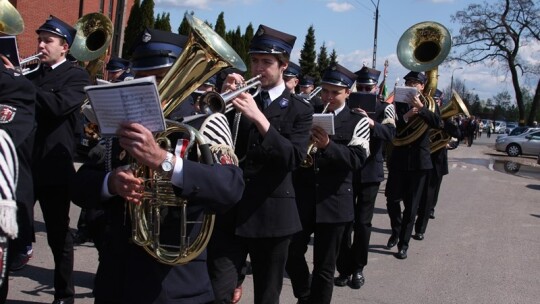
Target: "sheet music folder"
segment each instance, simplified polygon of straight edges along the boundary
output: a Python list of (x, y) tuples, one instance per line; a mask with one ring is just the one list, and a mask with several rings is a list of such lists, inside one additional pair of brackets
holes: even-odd
[(354, 92), (349, 95), (348, 104), (349, 109), (360, 108), (369, 114), (375, 114), (376, 110), (377, 100), (377, 94), (366, 94)]
[(0, 54), (1, 54), (8, 58), (12, 64), (16, 67), (20, 66), (18, 49), (17, 45), (16, 38), (15, 36), (2, 36), (4, 37), (0, 37)]
[(156, 82), (154, 76), (146, 77), (122, 82), (98, 85), (85, 86), (85, 90), (93, 110), (102, 135), (107, 136), (114, 136), (117, 130), (122, 122), (135, 122), (141, 124), (154, 133), (164, 131), (166, 127)]

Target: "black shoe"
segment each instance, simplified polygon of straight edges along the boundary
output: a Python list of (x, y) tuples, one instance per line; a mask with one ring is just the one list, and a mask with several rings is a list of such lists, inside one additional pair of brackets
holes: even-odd
[(29, 253), (21, 253), (15, 256), (9, 267), (10, 272), (11, 271), (17, 271), (23, 269), (28, 263), (32, 257), (33, 254), (30, 250)]
[(359, 289), (364, 285), (365, 281), (362, 271), (358, 271), (354, 273), (353, 272), (352, 278), (350, 281), (349, 286), (353, 289)]
[(343, 287), (347, 285), (349, 281), (349, 277), (348, 275), (344, 275), (340, 274), (338, 277), (334, 278), (334, 285), (339, 287)]
[(389, 239), (387, 243), (387, 249), (390, 249), (397, 245), (398, 240), (398, 237), (397, 237), (393, 235), (389, 238)]
[(435, 219), (434, 212), (435, 211), (431, 211), (429, 215), (430, 220), (431, 219)]
[(416, 233), (416, 234), (412, 236), (415, 240), (419, 240), (420, 241), (424, 239), (424, 234), (422, 233)]
[(394, 255), (396, 258), (401, 259), (406, 259), (407, 257), (407, 250), (403, 249), (400, 250), (396, 253)]
[(74, 298), (66, 298), (62, 299), (56, 299), (51, 303), (54, 304), (74, 304)]

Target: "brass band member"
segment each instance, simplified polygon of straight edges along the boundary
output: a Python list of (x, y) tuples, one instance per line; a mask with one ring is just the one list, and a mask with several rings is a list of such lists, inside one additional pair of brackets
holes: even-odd
[[(402, 111), (400, 107), (396, 106), (398, 120), (396, 124), (398, 132), (408, 124), (415, 116), (419, 116), (429, 127), (413, 141), (409, 145), (394, 146), (390, 158), (388, 166), (389, 173), (385, 193), (387, 200), (387, 208), (392, 230), (392, 234), (387, 243), (388, 249), (398, 245), (398, 251), (394, 256), (399, 259), (406, 259), (410, 240), (418, 207), (428, 172), (432, 167), (430, 153), (429, 130), (440, 126), (440, 119), (437, 107), (434, 112), (430, 111), (420, 98), (427, 78), (422, 72), (410, 72), (404, 77), (406, 86), (416, 87), (419, 93), (410, 100), (409, 105), (410, 109)], [(403, 216), (402, 217), (400, 203), (402, 199), (404, 204)]]
[(287, 89), (292, 93), (296, 93), (296, 88), (299, 82), (299, 78), (300, 76), (301, 70), (300, 66), (299, 66), (293, 62), (289, 62), (289, 64), (286, 70), (284, 71), (283, 76), (285, 83)]
[[(364, 285), (365, 281), (363, 271), (368, 262), (368, 254), (374, 208), (380, 184), (384, 180), (383, 155), (383, 147), (395, 137), (395, 112), (394, 105), (387, 103), (383, 100), (377, 100), (374, 114), (369, 115), (362, 109), (355, 109), (368, 117), (370, 132), (370, 154), (364, 167), (360, 170), (355, 171), (353, 182), (355, 209), (355, 218), (353, 224), (346, 230), (341, 247), (337, 263), (337, 269), (340, 275), (334, 280), (335, 286), (344, 286), (349, 285), (352, 289), (357, 289)], [(377, 82), (381, 71), (366, 67), (363, 68), (355, 73), (358, 77), (356, 81), (356, 90), (361, 94), (377, 94)]]
[[(354, 205), (352, 192), (353, 172), (360, 170), (370, 154), (369, 143), (370, 136), (368, 115), (353, 111), (346, 105), (346, 100), (351, 91), (356, 75), (342, 66), (337, 64), (327, 69), (322, 78), (322, 99), (328, 113), (334, 113), (335, 134), (329, 135), (321, 126), (315, 126), (311, 129), (313, 145), (317, 149), (313, 156), (313, 165), (306, 168), (299, 168), (294, 175), (295, 188), (297, 195), (297, 203), (303, 229), (294, 236), (289, 247), (289, 252), (286, 269), (291, 281), (295, 297), (299, 298), (299, 303), (331, 303), (335, 265), (342, 237), (347, 226), (354, 218)], [(311, 278), (305, 256), (312, 233), (314, 236), (313, 270)]]
[[(261, 75), (262, 90), (255, 99), (246, 91), (232, 101), (235, 108), (242, 113), (236, 146), (236, 150), (243, 170), (246, 187), (241, 201), (229, 212), (223, 216), (218, 216), (216, 225), (221, 228), (216, 229), (209, 246), (209, 267), (217, 303), (229, 303), (248, 254), (251, 262), (254, 284), (254, 303), (278, 303), (282, 287), (286, 259), (291, 236), (302, 229), (295, 201), (295, 193), (292, 182), (292, 171), (297, 168), (305, 157), (309, 139), (309, 132), (312, 122), (313, 109), (309, 104), (286, 89), (282, 74), (287, 68), (296, 37), (261, 24), (249, 45), (251, 65), (251, 75)], [(238, 74), (229, 74), (224, 89), (236, 89), (237, 85), (245, 80)]]
[(35, 197), (41, 207), (47, 232), (47, 240), (55, 261), (54, 282), (54, 303), (73, 303), (75, 293), (73, 279), (73, 239), (69, 226), (70, 201), (68, 184), (75, 173), (73, 162), (75, 143), (75, 138), (74, 134), (79, 122), (78, 114), (85, 97), (84, 87), (90, 83), (88, 72), (80, 67), (73, 64), (65, 58), (76, 35), (76, 30), (66, 23), (51, 15), (36, 31), (38, 36), (37, 43), (37, 51), (42, 52), (40, 69), (26, 76), (33, 82), (37, 90), (36, 107), (36, 117), (37, 127), (33, 155), (33, 170)]
[[(159, 146), (150, 131), (140, 124), (128, 122), (121, 125), (108, 150), (110, 156), (103, 161), (90, 161), (85, 163), (76, 174), (73, 201), (81, 207), (99, 207), (104, 209), (107, 221), (102, 244), (99, 253), (99, 266), (96, 274), (94, 290), (95, 303), (160, 303), (164, 304), (183, 303), (211, 303), (214, 298), (207, 270), (205, 252), (187, 264), (172, 266), (159, 262), (142, 248), (131, 241), (131, 221), (127, 211), (128, 205), (141, 203), (143, 186), (140, 179), (135, 178), (132, 170), (126, 165), (130, 156), (163, 176), (170, 177), (175, 195), (189, 198), (187, 210), (187, 221), (198, 220), (205, 209), (218, 211), (228, 209), (239, 200), (243, 190), (242, 172), (238, 167), (231, 165), (207, 165), (180, 157), (177, 152), (167, 152)], [(183, 41), (179, 35), (168, 32), (147, 29), (142, 33), (134, 50), (132, 64), (136, 77), (155, 75), (160, 81), (169, 70), (182, 51)], [(161, 241), (168, 244), (178, 243), (179, 226), (174, 224), (179, 216), (177, 209), (171, 208), (162, 213)]]

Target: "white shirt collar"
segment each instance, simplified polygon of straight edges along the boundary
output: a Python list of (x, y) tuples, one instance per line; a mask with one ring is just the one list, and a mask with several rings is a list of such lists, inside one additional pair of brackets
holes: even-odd
[(278, 85), (269, 90), (268, 91), (270, 98), (273, 101), (283, 94), (282, 93), (285, 89), (285, 84), (282, 80)]
[(53, 70), (60, 65), (66, 61), (66, 58), (63, 59), (63, 60), (51, 66), (51, 70), (52, 68)]

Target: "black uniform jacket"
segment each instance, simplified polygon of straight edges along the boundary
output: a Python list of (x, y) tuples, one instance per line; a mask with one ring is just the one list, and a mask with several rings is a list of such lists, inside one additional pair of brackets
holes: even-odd
[(0, 63), (0, 128), (4, 129), (11, 137), (16, 148), (19, 162), (19, 174), (16, 197), (18, 202), (24, 202), (29, 210), (33, 208), (34, 201), (31, 165), (32, 151), (35, 138), (35, 106), (36, 90), (30, 81), (21, 75), (16, 76), (12, 70), (6, 69), (4, 65)]
[[(433, 152), (431, 155), (431, 157), (436, 175), (440, 178), (441, 177), (449, 173), (448, 167), (447, 148), (445, 147)], [(447, 119), (444, 123), (444, 129), (443, 127), (444, 132), (445, 132), (451, 136), (456, 138), (460, 138), (461, 134), (458, 126), (452, 123), (451, 119)]]
[(391, 141), (394, 138), (396, 130), (394, 105), (383, 102), (377, 102), (375, 113), (372, 118), (374, 122), (374, 126), (371, 130), (370, 137), (370, 155), (367, 160), (364, 167), (360, 170), (355, 172), (355, 183), (361, 183), (382, 182), (384, 179), (384, 168), (383, 149), (386, 143)]
[[(318, 223), (337, 223), (353, 221), (354, 215), (352, 181), (354, 171), (361, 169), (367, 158), (368, 154), (365, 148), (360, 145), (349, 145), (353, 135), (355, 127), (364, 116), (353, 112), (347, 106), (335, 117), (334, 122), (335, 135), (330, 135), (330, 143), (325, 149), (317, 151), (313, 158), (314, 166), (307, 168), (300, 168), (294, 172), (294, 181), (297, 194), (297, 204), (302, 222), (314, 220)], [(369, 132), (366, 121), (366, 132)], [(366, 148), (369, 143), (365, 142)]]
[(66, 61), (51, 71), (47, 71), (43, 66), (36, 72), (29, 74), (29, 79), (33, 82), (37, 89), (36, 111), (37, 129), (34, 151), (34, 162), (33, 167), (36, 186), (53, 185), (66, 185), (74, 173), (73, 159), (75, 148), (75, 140), (74, 131), (79, 123), (78, 112), (86, 97), (84, 86), (89, 85), (89, 77), (87, 72), (79, 66), (75, 66), (70, 61)]
[[(240, 122), (236, 147), (236, 153), (241, 160), (241, 166), (244, 171), (245, 189), (244, 195), (233, 211), (227, 214), (226, 220), (235, 225), (237, 235), (245, 237), (277, 237), (290, 235), (301, 230), (301, 225), (295, 202), (295, 192), (292, 181), (292, 171), (298, 167), (306, 155), (307, 147), (309, 143), (309, 133), (312, 123), (313, 108), (310, 104), (301, 98), (285, 90), (280, 97), (274, 100), (263, 112), (271, 125), (267, 133), (264, 137), (259, 133), (255, 125), (243, 116)], [(260, 94), (255, 100), (260, 101)]]
[[(213, 301), (213, 294), (206, 266), (206, 251), (187, 264), (180, 266), (170, 266), (160, 263), (152, 257), (141, 247), (131, 242), (131, 220), (124, 200), (117, 196), (103, 201), (101, 196), (103, 184), (106, 174), (102, 161), (85, 163), (76, 174), (72, 186), (72, 201), (83, 208), (100, 208), (104, 210), (106, 224), (104, 242), (101, 247), (99, 267), (96, 276), (94, 292), (96, 299), (124, 303), (190, 303), (207, 303)], [(172, 186), (177, 196), (188, 198), (188, 220), (200, 220), (204, 210), (222, 212), (235, 204), (240, 198), (244, 189), (241, 168), (231, 165), (208, 165), (184, 159), (183, 166), (184, 183), (182, 188)], [(170, 240), (177, 240), (180, 232), (178, 222), (175, 218), (176, 214), (170, 211), (162, 219), (164, 224), (161, 228), (162, 241), (171, 244)], [(114, 140), (111, 159), (113, 168), (126, 164), (127, 157), (122, 157), (122, 150)], [(193, 236), (198, 227), (192, 227), (188, 233)]]
[[(413, 141), (406, 145), (393, 147), (392, 153), (389, 165), (391, 169), (395, 170), (406, 171), (427, 170), (432, 169), (431, 153), (429, 140), (430, 128), (439, 128), (442, 126), (442, 122), (440, 118), (438, 106), (435, 103), (435, 110), (432, 112), (425, 106), (420, 109), (417, 114), (424, 124), (427, 124), (428, 128)], [(403, 113), (397, 110), (396, 137), (407, 124), (403, 118)], [(410, 123), (417, 119), (410, 117), (408, 123)], [(411, 129), (408, 133), (402, 135), (409, 135), (415, 131)]]

